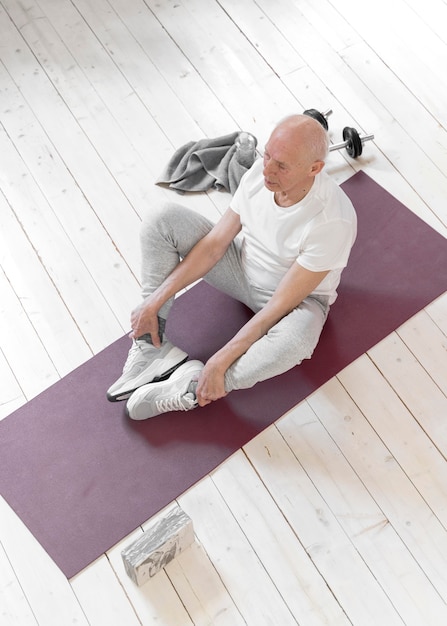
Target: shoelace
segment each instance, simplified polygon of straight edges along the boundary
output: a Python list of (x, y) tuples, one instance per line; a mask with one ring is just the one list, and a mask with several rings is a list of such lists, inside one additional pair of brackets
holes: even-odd
[(128, 372), (129, 370), (132, 366), (138, 353), (139, 353), (143, 354), (143, 350), (141, 345), (136, 341), (134, 340), (129, 352), (128, 356), (123, 368), (123, 374)]
[(184, 394), (180, 393), (175, 396), (170, 398), (165, 399), (157, 400), (155, 402), (157, 409), (160, 413), (164, 412), (175, 411), (179, 410), (182, 411), (187, 411), (195, 407), (197, 403), (196, 399), (194, 394), (190, 393)]

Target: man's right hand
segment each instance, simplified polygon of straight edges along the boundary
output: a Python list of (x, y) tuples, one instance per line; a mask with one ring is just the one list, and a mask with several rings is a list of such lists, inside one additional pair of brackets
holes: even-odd
[(131, 312), (131, 326), (132, 330), (129, 336), (135, 340), (145, 334), (150, 334), (151, 336), (152, 342), (155, 347), (160, 347), (161, 343), (159, 335), (158, 311), (152, 306), (148, 298)]

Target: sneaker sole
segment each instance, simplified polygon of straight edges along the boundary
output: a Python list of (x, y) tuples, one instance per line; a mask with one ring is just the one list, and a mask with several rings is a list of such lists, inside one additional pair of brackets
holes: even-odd
[(118, 394), (112, 394), (106, 393), (108, 401), (113, 402), (118, 402), (123, 401), (129, 399), (133, 392), (140, 387), (146, 384), (154, 382), (159, 382), (168, 379), (172, 374), (175, 370), (187, 361), (189, 357), (187, 355), (185, 358), (164, 372), (160, 375), (156, 376), (152, 379), (132, 389), (124, 391)]

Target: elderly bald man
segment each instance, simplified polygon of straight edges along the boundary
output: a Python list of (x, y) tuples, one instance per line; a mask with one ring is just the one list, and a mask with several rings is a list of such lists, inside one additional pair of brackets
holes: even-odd
[[(331, 306), (337, 298), (337, 288), (356, 236), (356, 213), (344, 191), (323, 171), (329, 147), (327, 131), (314, 119), (305, 115), (292, 115), (281, 121), (273, 130), (265, 146), (264, 154), (243, 177), (229, 207), (216, 225), (199, 214), (175, 203), (168, 203), (146, 217), (141, 230), (142, 262), (142, 301), (131, 313), (132, 343), (122, 376), (108, 389), (107, 396), (110, 401), (127, 400), (127, 412), (130, 418), (140, 421), (171, 410), (190, 410), (221, 398), (234, 390), (252, 387), (258, 382), (278, 375), (310, 358), (316, 346)], [(188, 355), (169, 341), (165, 333), (165, 326), (175, 294), (201, 278), (247, 305), (255, 314), (228, 342), (204, 363), (188, 359)]]

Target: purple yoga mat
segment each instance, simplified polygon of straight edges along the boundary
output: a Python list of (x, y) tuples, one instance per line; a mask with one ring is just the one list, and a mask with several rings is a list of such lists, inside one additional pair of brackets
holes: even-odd
[[(105, 399), (105, 390), (119, 375), (129, 347), (129, 338), (123, 337), (21, 408), (0, 422), (0, 492), (68, 578), (74, 575), (195, 483), (266, 427), (446, 290), (447, 286), (447, 245), (445, 239), (413, 214), (361, 171), (342, 185), (356, 206), (359, 219), (359, 233), (348, 267), (344, 272), (338, 300), (334, 305), (313, 358), (283, 375), (247, 390), (235, 392), (215, 403), (188, 413), (169, 413), (144, 422), (132, 422), (126, 418), (123, 403), (111, 404)], [(237, 331), (249, 317), (248, 309), (204, 283), (200, 283), (176, 300), (168, 326), (170, 338), (195, 358), (204, 360)]]

